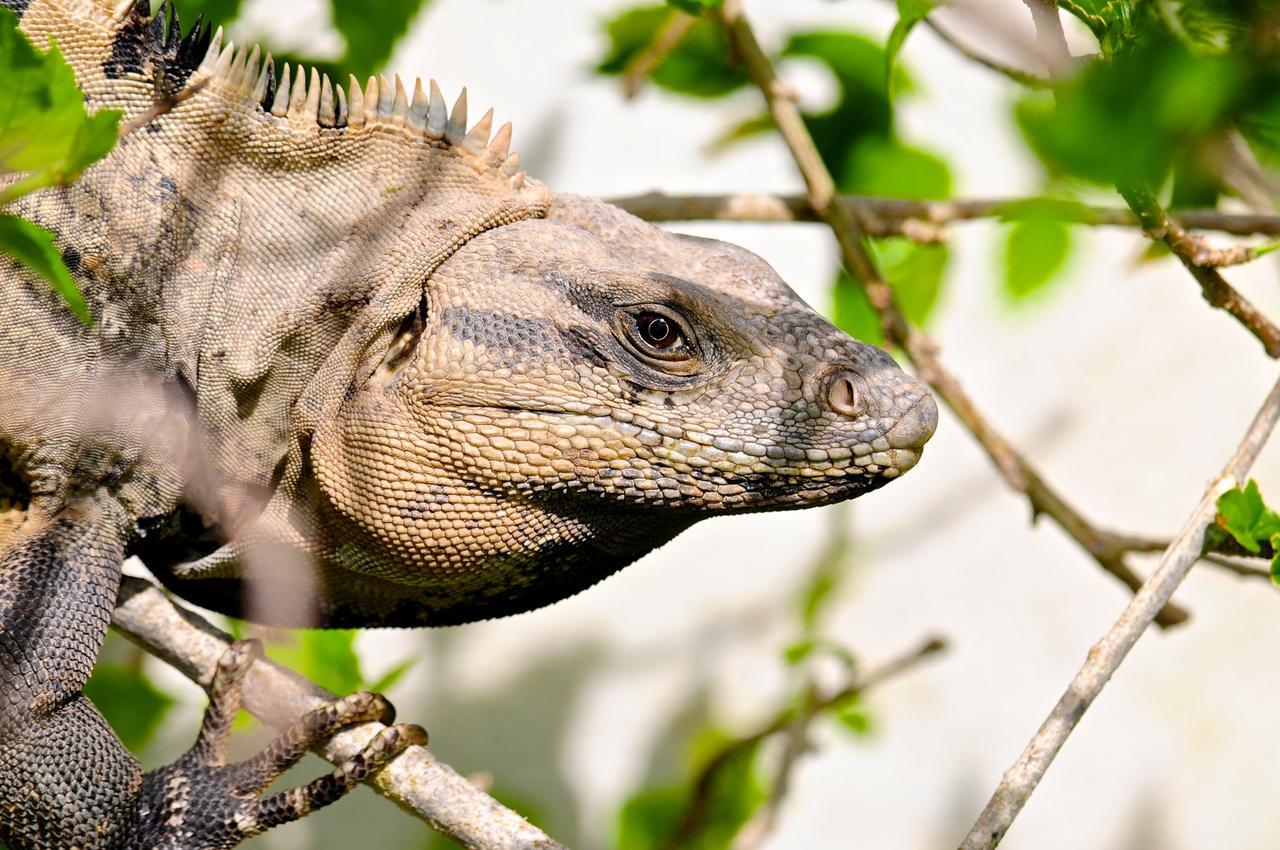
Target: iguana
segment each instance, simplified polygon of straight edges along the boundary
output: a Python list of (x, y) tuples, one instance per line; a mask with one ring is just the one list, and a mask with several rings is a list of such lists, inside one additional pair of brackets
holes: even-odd
[(869, 492), (914, 466), (936, 425), (937, 407), (926, 389), (877, 348), (854, 341), (804, 304), (759, 257), (733, 245), (665, 232), (594, 199), (553, 193), (521, 170), (505, 125), (491, 138), (491, 112), (468, 128), (465, 92), (449, 110), (438, 88), (376, 78), (336, 88), (329, 79), (228, 43), (199, 22), (185, 34), (168, 6), (151, 13), (146, 0), (2, 0), (37, 45), (55, 38), (93, 109), (114, 108), (149, 120), (76, 183), (28, 195), (13, 210), (52, 230), (94, 318), (82, 326), (40, 277), (0, 259), (0, 482), (27, 505), (27, 519), (0, 556), (0, 838), (12, 848), (223, 848), (336, 799), (422, 732), (394, 725), (357, 758), (308, 786), (259, 799), (266, 786), (312, 744), (341, 726), (391, 714), (381, 697), (358, 693), (306, 717), (254, 760), (227, 766), (224, 747), (253, 645), (235, 644), (220, 664), (198, 742), (178, 763), (144, 774), (81, 691), (107, 629), (124, 557), (136, 552), (174, 593), (214, 610), (289, 627), (450, 625), (529, 610), (583, 590), (707, 516), (827, 504)]

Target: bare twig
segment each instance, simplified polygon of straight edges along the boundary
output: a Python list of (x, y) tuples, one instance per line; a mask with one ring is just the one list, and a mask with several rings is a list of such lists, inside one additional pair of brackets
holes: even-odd
[(1200, 285), (1205, 299), (1212, 305), (1231, 314), (1262, 343), (1268, 355), (1274, 358), (1280, 357), (1280, 330), (1250, 302), (1229, 284), (1215, 268), (1202, 262), (1207, 256), (1202, 241), (1190, 235), (1172, 220), (1149, 190), (1136, 184), (1123, 184), (1117, 187), (1142, 224), (1143, 228), (1149, 237), (1166, 245), (1179, 259)]
[[(423, 819), (457, 843), (472, 850), (563, 850), (563, 846), (529, 823), (522, 816), (498, 803), (421, 746), (404, 751), (370, 782), (376, 791), (412, 814)], [(186, 676), (207, 688), (217, 661), (232, 639), (196, 614), (173, 604), (160, 590), (145, 580), (126, 576), (112, 620), (115, 628), (153, 655), (171, 664)], [(273, 727), (284, 728), (306, 712), (334, 699), (334, 695), (291, 671), (261, 659), (250, 670), (244, 693), (244, 708)], [(344, 730), (329, 740), (318, 754), (336, 764), (352, 757), (384, 727), (379, 723), (369, 723)]]
[(652, 41), (642, 50), (635, 54), (622, 72), (622, 86), (625, 97), (632, 99), (641, 91), (653, 70), (678, 46), (698, 19), (679, 10), (672, 10)]
[(122, 140), (132, 133), (150, 123), (173, 109), (178, 105), (196, 95), (206, 87), (211, 77), (206, 74), (173, 94), (162, 97), (154, 102), (150, 107), (132, 118), (121, 123), (118, 130), (118, 139)]
[(1046, 78), (998, 61), (975, 50), (939, 24), (932, 16), (926, 16), (923, 21), (940, 39), (966, 58), (1022, 85), (1034, 88), (1048, 88), (1052, 83)]
[(1074, 61), (1069, 51), (1058, 7), (1057, 0), (1023, 0), (1030, 11), (1035, 25), (1037, 50), (1047, 65), (1051, 79), (1060, 76)]
[(915, 649), (862, 676), (852, 676), (845, 685), (826, 694), (810, 689), (806, 700), (798, 708), (788, 706), (755, 732), (731, 741), (706, 762), (694, 783), (693, 792), (669, 843), (668, 848), (684, 846), (699, 834), (708, 814), (713, 790), (720, 774), (736, 757), (770, 737), (783, 732), (793, 732), (792, 742), (780, 762), (778, 777), (785, 783), (795, 762), (803, 753), (804, 732), (813, 720), (842, 702), (859, 696), (875, 686), (909, 671), (928, 658), (947, 649), (945, 640), (936, 636), (928, 639)]
[[(703, 220), (758, 222), (822, 222), (805, 196), (756, 194), (708, 195), (672, 195), (655, 192), (636, 196), (613, 198), (609, 202), (651, 222)], [(837, 201), (858, 219), (866, 235), (876, 237), (905, 235), (913, 222), (936, 226), (1015, 215), (1019, 206), (1038, 200), (1030, 198), (983, 198), (934, 201), (840, 194)], [(1280, 236), (1280, 215), (1235, 214), (1209, 210), (1188, 210), (1169, 213), (1171, 220), (1189, 230), (1212, 230), (1239, 236), (1253, 235)], [(1054, 207), (1053, 215), (1065, 222), (1092, 226), (1141, 227), (1137, 217), (1128, 209), (1064, 203)]]
[[(870, 303), (880, 316), (886, 340), (901, 347), (923, 377), (985, 449), (1008, 484), (1028, 497), (1034, 514), (1048, 514), (1088, 552), (1102, 568), (1136, 592), (1142, 582), (1119, 555), (1109, 554), (1098, 530), (1057, 493), (980, 412), (953, 374), (946, 370), (937, 355), (937, 345), (921, 331), (911, 326), (902, 312), (890, 287), (880, 274), (863, 244), (865, 233), (847, 207), (838, 202), (834, 182), (806, 128), (795, 101), (784, 96), (787, 87), (780, 85), (772, 62), (762, 50), (737, 0), (725, 0), (719, 12), (735, 51), (766, 100), (773, 121), (786, 142), (806, 183), (809, 206), (831, 229), (839, 245), (845, 266), (863, 287)], [(1188, 614), (1171, 604), (1157, 618), (1161, 625), (1174, 625), (1185, 620)]]
[(1001, 782), (961, 846), (961, 850), (988, 850), (998, 845), (1069, 735), (1160, 609), (1165, 605), (1202, 552), (1206, 530), (1215, 519), (1217, 498), (1227, 490), (1240, 485), (1280, 417), (1280, 381), (1276, 382), (1231, 459), (1206, 491), (1180, 531), (1161, 558), (1156, 569), (1105, 636), (1089, 651), (1086, 661), (1015, 764), (1004, 775)]

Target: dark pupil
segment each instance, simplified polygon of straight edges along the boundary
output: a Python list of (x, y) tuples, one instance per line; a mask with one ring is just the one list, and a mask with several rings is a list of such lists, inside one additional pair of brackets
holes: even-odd
[(649, 344), (657, 348), (667, 348), (676, 342), (677, 335), (670, 322), (663, 317), (649, 314), (645, 314), (638, 317), (638, 323), (643, 339)]

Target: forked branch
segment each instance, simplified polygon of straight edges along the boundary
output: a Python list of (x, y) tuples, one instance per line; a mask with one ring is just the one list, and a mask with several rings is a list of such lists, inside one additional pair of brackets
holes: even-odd
[[(373, 789), (470, 850), (564, 850), (563, 846), (513, 811), (501, 805), (447, 765), (437, 760), (425, 747), (409, 747), (372, 780)], [(115, 628), (148, 652), (170, 664), (192, 680), (207, 688), (218, 660), (232, 639), (192, 611), (176, 606), (157, 587), (142, 579), (125, 577), (111, 622)], [(250, 671), (243, 698), (245, 709), (272, 727), (284, 728), (308, 711), (334, 699), (333, 694), (297, 674), (266, 660), (258, 660)], [(359, 752), (384, 726), (377, 722), (346, 729), (330, 739), (318, 754), (337, 765)]]

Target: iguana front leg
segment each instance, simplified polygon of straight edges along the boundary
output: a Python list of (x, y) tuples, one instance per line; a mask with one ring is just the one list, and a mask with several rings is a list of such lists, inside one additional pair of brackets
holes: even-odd
[(90, 701), (81, 693), (102, 644), (119, 582), (124, 550), (122, 524), (106, 501), (87, 501), (68, 506), (47, 519), (33, 514), (0, 558), (0, 838), (14, 850), (68, 848), (109, 848), (122, 846), (135, 825), (143, 772)]
[(15, 850), (226, 850), (249, 837), (335, 801), (409, 745), (425, 743), (425, 734), (419, 727), (399, 725), (386, 729), (358, 755), (306, 786), (259, 799), (266, 787), (314, 746), (344, 726), (374, 720), (389, 723), (394, 712), (381, 696), (360, 692), (306, 714), (259, 755), (239, 764), (226, 764), (226, 746), (245, 674), (259, 653), (254, 642), (238, 642), (222, 657), (211, 688), (211, 702), (195, 746), (178, 761), (145, 775), (82, 690), (107, 630), (124, 554), (123, 537), (108, 505), (94, 501), (65, 508), (49, 520), (31, 519), (0, 558), (0, 840)]

